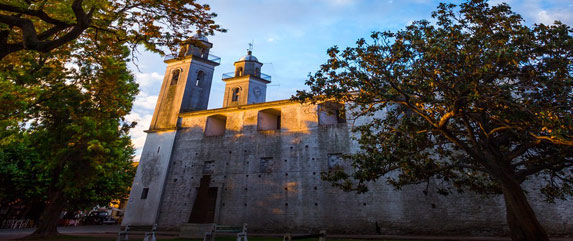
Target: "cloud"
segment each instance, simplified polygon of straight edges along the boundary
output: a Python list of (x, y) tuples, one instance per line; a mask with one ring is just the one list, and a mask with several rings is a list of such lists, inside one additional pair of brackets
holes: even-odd
[[(549, 10), (539, 10), (536, 15), (535, 17), (536, 23), (552, 24), (556, 21), (560, 21), (566, 23), (571, 23), (573, 19), (571, 15), (571, 12), (567, 11), (565, 11), (562, 9), (553, 9)], [(573, 11), (573, 8), (569, 10)]]
[(331, 5), (336, 6), (345, 6), (353, 4), (354, 4), (359, 1), (357, 0), (323, 0), (323, 2), (324, 2)]
[(135, 103), (135, 108), (141, 108), (147, 110), (153, 111), (155, 108), (157, 102), (158, 96), (156, 95), (149, 96), (147, 93), (142, 91), (136, 98)]
[(133, 161), (139, 161), (141, 154), (142, 149), (145, 143), (146, 138), (147, 134), (143, 131), (148, 129), (150, 125), (152, 118), (152, 114), (142, 113), (137, 110), (126, 116), (126, 120), (132, 122), (136, 120), (137, 124), (130, 132), (132, 143), (136, 149), (136, 155)]
[(164, 76), (156, 72), (151, 72), (153, 73), (136, 73), (135, 75), (137, 83), (142, 87), (146, 87), (150, 86), (161, 85)]
[(545, 0), (541, 1), (537, 0), (511, 1), (493, 0), (489, 5), (496, 5), (506, 1), (515, 13), (521, 14), (526, 21), (527, 24), (541, 23), (546, 24), (553, 24), (557, 20), (569, 25), (573, 24), (573, 7), (571, 4), (565, 5), (567, 1), (559, 0)]
[[(267, 100), (285, 99), (300, 89), (305, 89), (304, 81), (309, 73), (315, 72), (327, 59), (326, 50), (335, 45), (341, 47), (354, 46), (357, 39), (361, 37), (367, 38), (372, 31), (395, 31), (403, 28), (414, 20), (430, 19), (432, 11), (436, 10), (439, 1), (435, 0), (368, 1), (364, 0), (277, 0), (267, 1), (201, 0), (200, 2), (209, 4), (218, 15), (215, 21), (229, 31), (225, 33), (219, 33), (209, 38), (213, 45), (210, 53), (221, 57), (221, 65), (215, 68), (209, 103), (209, 108), (221, 108), (225, 84), (221, 79), (221, 75), (234, 70), (233, 63), (244, 55), (249, 43), (255, 41), (253, 54), (264, 64), (262, 72), (272, 75), (272, 82), (267, 91)], [(139, 124), (131, 133), (140, 154), (146, 136), (144, 132), (149, 126), (167, 65), (163, 62), (161, 56), (142, 50), (138, 61), (141, 72), (132, 66), (141, 89), (134, 105), (134, 111), (130, 117), (140, 119)], [(541, 22), (550, 23), (557, 19), (569, 25), (573, 25), (573, 7), (570, 0), (491, 0), (490, 5), (506, 2), (518, 13), (526, 19), (528, 25)], [(461, 1), (447, 1), (459, 4)]]
[(138, 124), (130, 132), (131, 139), (136, 151), (133, 161), (139, 161), (147, 134), (143, 131), (149, 128), (157, 100), (159, 96), (149, 94), (149, 92), (158, 92), (164, 77), (157, 72), (146, 72), (144, 73), (136, 73), (135, 75), (137, 83), (140, 85), (140, 92), (136, 97), (132, 113), (126, 116), (126, 120), (131, 121), (136, 121)]

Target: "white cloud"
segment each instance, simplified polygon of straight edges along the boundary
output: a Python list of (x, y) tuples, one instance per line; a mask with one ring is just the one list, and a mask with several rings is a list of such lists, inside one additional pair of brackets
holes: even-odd
[(145, 92), (142, 91), (136, 98), (135, 103), (135, 108), (140, 108), (153, 111), (155, 108), (157, 102), (158, 96), (154, 95), (150, 96)]
[(146, 138), (147, 134), (143, 131), (148, 129), (150, 125), (152, 117), (152, 114), (139, 113), (136, 111), (126, 116), (126, 120), (130, 121), (132, 122), (136, 120), (137, 124), (130, 132), (131, 139), (133, 144), (136, 149), (136, 155), (133, 161), (139, 161), (141, 154), (142, 149), (145, 143)]
[[(244, 54), (249, 42), (255, 41), (254, 55), (265, 64), (262, 71), (273, 76), (272, 83), (267, 92), (267, 100), (274, 100), (288, 98), (298, 89), (305, 89), (304, 81), (309, 73), (318, 70), (328, 57), (325, 53), (327, 48), (337, 45), (342, 47), (352, 46), (359, 37), (368, 37), (372, 31), (383, 30), (395, 31), (403, 28), (413, 20), (430, 19), (431, 12), (435, 10), (439, 1), (425, 0), (404, 0), (398, 1), (390, 0), (376, 1), (354, 0), (318, 0), (314, 1), (302, 0), (244, 1), (228, 0), (203, 0), (199, 2), (208, 3), (219, 16), (214, 20), (229, 31), (225, 33), (219, 33), (208, 37), (213, 44), (212, 53), (222, 58), (221, 65), (215, 68), (213, 83), (210, 95), (209, 108), (220, 108), (222, 104), (225, 83), (219, 77), (224, 73), (234, 71), (233, 62), (239, 59)], [(129, 118), (139, 118), (139, 125), (131, 132), (139, 154), (146, 137), (144, 132), (149, 126), (163, 79), (166, 66), (161, 56), (142, 50), (138, 61), (141, 72), (132, 66), (141, 89), (134, 105), (134, 112)], [(569, 25), (573, 25), (571, 0), (491, 0), (490, 5), (506, 2), (530, 24), (539, 22), (550, 23), (558, 19)], [(461, 1), (447, 1), (459, 4)]]
[(139, 83), (141, 87), (160, 85), (163, 79), (163, 75), (160, 74), (156, 72), (151, 72), (153, 73), (136, 73), (135, 75), (137, 83)]
[(359, 1), (357, 0), (325, 0), (326, 3), (336, 6), (344, 6), (353, 4)]
[(562, 10), (552, 9), (554, 10), (542, 10), (537, 13), (536, 18), (536, 23), (552, 24), (557, 20), (561, 21), (565, 23), (572, 22), (573, 19), (570, 12), (565, 12)]
[(508, 3), (512, 8), (512, 10), (522, 15), (527, 22), (527, 24), (541, 23), (546, 24), (553, 24), (557, 20), (569, 25), (573, 24), (573, 14), (570, 13), (573, 12), (573, 6), (569, 5), (565, 7), (564, 4), (565, 1), (557, 0), (547, 0), (543, 1), (533, 0), (527, 0), (522, 3), (512, 2)]

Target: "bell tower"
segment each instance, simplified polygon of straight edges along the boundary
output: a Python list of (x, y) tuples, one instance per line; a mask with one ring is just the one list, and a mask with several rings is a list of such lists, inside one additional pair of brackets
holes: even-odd
[(166, 70), (150, 128), (150, 130), (154, 130), (167, 129), (176, 127), (179, 112), (187, 112), (207, 109), (213, 74), (215, 66), (219, 66), (220, 58), (209, 54), (212, 45), (205, 36), (196, 33), (189, 41), (189, 43), (181, 47), (178, 56), (169, 56), (163, 61), (168, 64)]
[(224, 98), (223, 107), (227, 107), (266, 102), (266, 87), (271, 81), (271, 76), (261, 73), (261, 68), (263, 64), (259, 62), (257, 58), (252, 55), (252, 50), (248, 49), (247, 54), (234, 63), (235, 71), (223, 75), (223, 80), (226, 84)]

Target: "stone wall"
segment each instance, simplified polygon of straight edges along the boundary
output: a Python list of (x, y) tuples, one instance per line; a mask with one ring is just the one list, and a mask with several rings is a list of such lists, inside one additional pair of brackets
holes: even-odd
[[(171, 157), (174, 140), (176, 134), (175, 130), (171, 131), (167, 131), (148, 133), (142, 153), (141, 161), (138, 167), (136, 175), (130, 191), (130, 196), (122, 223), (122, 225), (152, 225), (156, 222), (158, 210), (160, 206), (162, 194), (164, 189), (165, 179), (168, 173), (169, 165), (169, 161)], [(147, 194), (143, 197), (144, 188), (147, 189)]]
[[(357, 145), (351, 138), (350, 123), (321, 126), (317, 124), (317, 107), (313, 105), (302, 105), (283, 101), (266, 103), (237, 108), (220, 109), (181, 114), (181, 125), (177, 132), (158, 222), (161, 229), (176, 229), (182, 224), (188, 222), (200, 179), (203, 175), (205, 162), (214, 162), (214, 168), (211, 178), (211, 187), (219, 187), (214, 222), (232, 225), (248, 223), (250, 232), (307, 232), (313, 230), (327, 229), (329, 233), (355, 233), (370, 234), (375, 233), (377, 224), (384, 234), (408, 233), (413, 234), (431, 233), (436, 234), (500, 234), (506, 232), (504, 203), (501, 197), (486, 197), (469, 194), (458, 194), (443, 196), (436, 194), (434, 184), (430, 184), (428, 194), (424, 195), (425, 186), (408, 186), (398, 191), (381, 180), (370, 185), (370, 192), (363, 194), (347, 193), (337, 189), (320, 179), (320, 174), (335, 165), (337, 154), (357, 151)], [(530, 196), (530, 200), (541, 222), (552, 233), (573, 233), (573, 206), (571, 201), (559, 201), (554, 204), (546, 204), (537, 196)], [(281, 130), (257, 131), (256, 124), (258, 112), (270, 108), (281, 110)], [(227, 116), (227, 128), (224, 136), (204, 136), (205, 118), (215, 114)], [(342, 162), (342, 167), (348, 169), (350, 164)]]

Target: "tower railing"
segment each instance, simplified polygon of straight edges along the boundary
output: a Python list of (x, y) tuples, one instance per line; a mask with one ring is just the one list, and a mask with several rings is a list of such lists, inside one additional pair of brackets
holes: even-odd
[[(209, 54), (206, 59), (212, 62), (214, 62), (218, 64), (220, 64), (221, 58), (217, 56), (210, 54)], [(171, 54), (172, 55), (167, 55), (164, 57), (164, 61), (165, 61), (177, 58), (179, 56), (175, 55)], [(201, 58), (203, 57), (199, 56), (197, 56)], [(205, 59), (204, 57), (203, 59)]]
[(210, 54), (209, 54), (207, 59), (210, 61), (220, 64), (221, 58), (217, 56)]
[(235, 77), (235, 72), (228, 72), (230, 73), (226, 73), (222, 74), (222, 79), (227, 79)]
[[(230, 72), (222, 74), (222, 78), (223, 80), (232, 78), (236, 77), (235, 74), (235, 72)], [(256, 76), (258, 77), (262, 79), (266, 80), (270, 82), (271, 80), (271, 76), (263, 73), (260, 73), (260, 76)], [(253, 75), (255, 76), (257, 75)]]
[(271, 76), (263, 73), (260, 73), (260, 78), (261, 78), (270, 82), (271, 80)]

